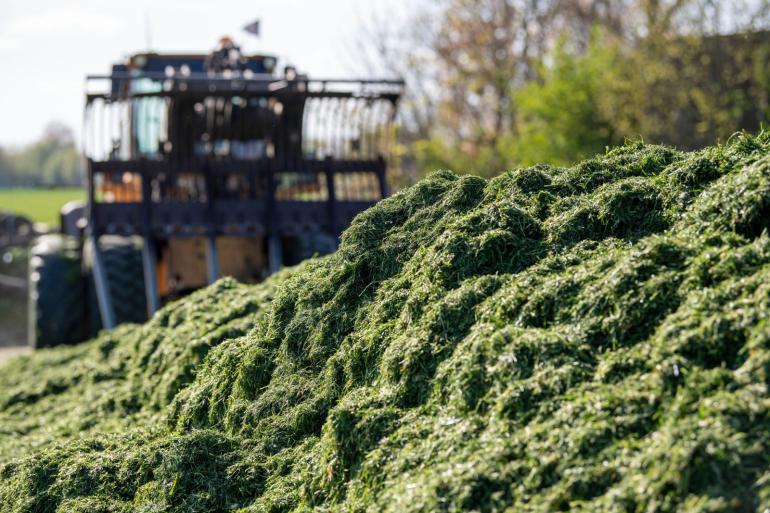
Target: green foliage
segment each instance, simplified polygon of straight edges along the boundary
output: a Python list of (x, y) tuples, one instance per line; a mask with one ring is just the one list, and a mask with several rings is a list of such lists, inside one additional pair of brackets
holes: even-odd
[(415, 156), (417, 167), (423, 170), (454, 169), (461, 173), (473, 174), (489, 178), (510, 167), (515, 162), (511, 154), (512, 138), (507, 135), (502, 135), (495, 144), (476, 147), (468, 145), (455, 146), (450, 144), (440, 137), (436, 137), (415, 141), (412, 145), (411, 150)]
[(552, 65), (542, 67), (541, 80), (531, 82), (511, 94), (517, 115), (517, 133), (509, 150), (511, 161), (527, 166), (540, 162), (561, 165), (570, 164), (600, 153), (615, 141), (615, 130), (610, 121), (602, 118), (597, 108), (610, 70), (616, 67), (619, 59), (618, 50), (600, 39), (597, 33), (585, 55), (577, 55), (562, 44), (558, 46), (552, 57)]
[(616, 132), (628, 136), (642, 135), (648, 141), (660, 141), (686, 149), (702, 147), (712, 140), (725, 140), (740, 129), (757, 130), (770, 114), (767, 74), (770, 46), (766, 33), (748, 33), (731, 35), (701, 37), (669, 36), (647, 41), (639, 47), (632, 49), (610, 69), (597, 106), (600, 116), (611, 121)]
[(82, 184), (83, 174), (81, 163), (81, 157), (74, 141), (71, 131), (68, 127), (54, 123), (48, 126), (42, 138), (32, 144), (17, 151), (4, 153), (0, 149), (0, 187), (37, 186), (41, 185), (56, 186), (70, 186)]
[[(770, 39), (767, 31), (749, 31), (733, 34), (683, 33), (667, 30), (630, 42), (601, 26), (594, 30), (584, 49), (566, 36), (546, 52), (527, 62), (534, 69), (525, 78), (518, 75), (514, 64), (498, 72), (510, 74), (505, 96), (497, 101), (505, 121), (492, 136), (482, 132), (483, 137), (468, 128), (485, 123), (492, 107), (476, 99), (471, 103), (478, 91), (499, 90), (499, 77), (477, 76), (471, 89), (461, 94), (454, 83), (442, 84), (452, 94), (439, 106), (440, 123), (426, 136), (411, 143), (410, 151), (418, 168), (428, 172), (437, 169), (451, 169), (488, 176), (490, 172), (538, 163), (569, 165), (602, 152), (605, 148), (629, 139), (669, 145), (681, 149), (697, 149), (716, 141), (725, 141), (739, 130), (757, 131), (766, 125), (770, 112)], [(483, 58), (467, 50), (465, 66), (472, 70), (483, 66), (474, 60)], [(457, 26), (457, 32), (473, 28)], [(447, 131), (444, 125), (458, 127)]]
[(729, 143), (692, 154), (634, 142), (570, 168), (540, 166), (513, 170), (491, 180), (440, 171), (359, 215), (344, 235), (338, 252), (286, 271), (257, 286), (243, 286), (226, 279), (162, 310), (145, 326), (124, 326), (83, 345), (41, 352), (9, 363), (0, 373), (0, 508), (3, 512), (108, 511), (374, 512), (547, 511), (762, 511), (770, 505), (770, 236), (770, 135), (734, 137)]

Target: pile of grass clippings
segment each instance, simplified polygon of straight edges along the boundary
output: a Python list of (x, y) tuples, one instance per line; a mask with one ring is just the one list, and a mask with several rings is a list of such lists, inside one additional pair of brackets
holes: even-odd
[(490, 181), (441, 171), (358, 216), (335, 254), (283, 272), (258, 286), (245, 286), (226, 279), (162, 310), (147, 325), (123, 327), (85, 344), (22, 357), (0, 370), (0, 512), (285, 512), (584, 511), (588, 512), (769, 511), (770, 492), (770, 133), (735, 137), (727, 144), (690, 154), (635, 142), (568, 169), (536, 167), (511, 171)]

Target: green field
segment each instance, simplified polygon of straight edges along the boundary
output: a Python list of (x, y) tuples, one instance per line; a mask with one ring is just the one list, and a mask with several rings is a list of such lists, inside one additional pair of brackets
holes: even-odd
[(37, 222), (47, 223), (52, 226), (59, 224), (59, 209), (66, 203), (72, 200), (86, 200), (86, 188), (69, 188), (43, 189), (21, 188), (19, 189), (0, 189), (0, 211), (7, 210), (26, 216)]

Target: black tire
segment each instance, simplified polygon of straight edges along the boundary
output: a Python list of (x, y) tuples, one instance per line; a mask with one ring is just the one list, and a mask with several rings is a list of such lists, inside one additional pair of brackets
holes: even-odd
[(0, 247), (4, 244), (11, 245), (25, 245), (35, 236), (34, 224), (26, 217), (5, 212), (0, 212)]
[(58, 235), (45, 235), (35, 239), (30, 251), (29, 270), (29, 324), (28, 337), (29, 345), (34, 348), (48, 347), (79, 342), (85, 338), (86, 332), (84, 324), (84, 280), (82, 274), (81, 256), (76, 239)]
[[(141, 323), (147, 321), (147, 312), (141, 246), (139, 241), (135, 239), (115, 236), (103, 236), (100, 240), (104, 268), (109, 288), (116, 323)], [(94, 298), (91, 303), (96, 307), (96, 302)], [(96, 325), (101, 327), (100, 322)]]

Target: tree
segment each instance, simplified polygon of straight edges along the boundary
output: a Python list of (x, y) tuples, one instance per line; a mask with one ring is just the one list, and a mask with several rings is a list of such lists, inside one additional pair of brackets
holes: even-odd
[(516, 136), (509, 150), (510, 154), (519, 164), (530, 165), (538, 163), (567, 164), (582, 160), (604, 150), (607, 146), (623, 141), (617, 135), (610, 119), (603, 117), (597, 108), (599, 104), (611, 70), (617, 66), (620, 59), (617, 47), (607, 44), (601, 32), (596, 30), (584, 55), (570, 48), (565, 41), (559, 44), (553, 52), (553, 62), (539, 72), (542, 80), (530, 82), (512, 93), (513, 102), (517, 105), (519, 116)]
[[(634, 44), (626, 46), (624, 59), (618, 61), (607, 78), (605, 90), (598, 107), (605, 118), (611, 119), (616, 131), (631, 136), (641, 135), (645, 140), (691, 149), (725, 139), (739, 129), (756, 130), (767, 120), (769, 94), (766, 68), (769, 63), (770, 35), (766, 32), (768, 21), (763, 2), (734, 2), (728, 13), (723, 4), (711, 1), (669, 1), (639, 0), (631, 19), (639, 19), (642, 29), (628, 34), (634, 38)], [(755, 12), (754, 16), (744, 18), (745, 12)], [(728, 26), (723, 20), (726, 15), (731, 20)]]
[(0, 187), (6, 187), (12, 185), (15, 181), (15, 173), (10, 159), (6, 152), (0, 147)]
[(51, 186), (74, 185), (80, 185), (83, 180), (83, 174), (81, 160), (74, 140), (74, 136), (70, 128), (60, 123), (51, 123), (44, 128), (43, 136), (39, 140), (17, 151), (8, 153), (4, 156), (0, 152), (0, 186), (22, 186), (45, 185)]
[[(402, 153), (424, 171), (442, 167), (490, 175), (518, 165), (542, 161), (565, 163), (581, 159), (629, 136), (690, 149), (727, 138), (738, 129), (756, 130), (769, 116), (770, 84), (770, 0), (740, 0), (728, 3), (710, 0), (443, 0), (418, 4), (416, 19), (430, 8), (430, 30), (395, 44), (379, 39), (376, 53), (394, 69), (404, 70), (412, 113), (401, 121)], [(417, 88), (413, 80), (415, 56), (420, 58)], [(421, 109), (428, 116), (414, 116)]]

